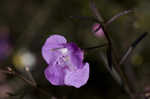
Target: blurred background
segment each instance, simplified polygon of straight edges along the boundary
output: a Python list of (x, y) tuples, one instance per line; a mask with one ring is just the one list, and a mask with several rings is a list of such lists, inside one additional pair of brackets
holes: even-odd
[[(9, 67), (15, 68), (19, 73), (19, 75), (23, 75), (26, 79), (34, 78), (35, 82), (36, 82), (38, 87), (44, 89), (49, 94), (44, 94), (37, 89), (29, 85), (15, 76), (11, 75), (7, 75), (0, 70), (0, 99), (125, 99), (129, 98), (128, 96), (112, 77), (105, 67), (105, 63), (106, 59), (103, 57), (106, 49), (104, 48), (95, 49), (85, 52), (85, 61), (88, 61), (90, 64), (90, 76), (89, 80), (86, 85), (78, 89), (72, 87), (60, 86), (62, 87), (53, 86), (46, 80), (43, 72), (47, 65), (43, 59), (41, 55), (41, 48), (45, 41), (47, 37), (53, 34), (60, 34), (65, 36), (69, 41), (77, 43), (81, 48), (85, 48), (102, 44), (106, 42), (105, 36), (97, 37), (92, 31), (92, 27), (94, 22), (87, 20), (83, 20), (73, 19), (68, 16), (93, 16), (92, 12), (89, 6), (89, 0), (0, 0), (0, 68), (1, 70), (5, 69)], [(115, 48), (118, 57), (121, 57), (133, 41), (140, 35), (144, 32), (150, 32), (150, 24), (149, 20), (150, 16), (150, 0), (95, 0), (96, 5), (99, 11), (105, 20), (109, 19), (114, 15), (125, 10), (134, 8), (136, 9), (134, 13), (130, 13), (124, 16), (120, 17), (115, 21), (108, 26), (106, 30), (111, 37), (113, 42), (113, 47)], [(149, 53), (150, 48), (149, 43), (150, 36), (148, 35), (137, 47), (128, 59), (128, 61), (124, 65), (132, 67), (136, 77), (131, 81), (135, 86), (137, 90), (149, 88), (150, 84), (150, 51)], [(26, 67), (29, 71), (25, 71)]]

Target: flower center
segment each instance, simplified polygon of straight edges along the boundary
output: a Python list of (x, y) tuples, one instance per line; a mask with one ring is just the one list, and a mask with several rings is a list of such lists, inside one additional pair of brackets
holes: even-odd
[(70, 60), (69, 50), (66, 48), (61, 48), (57, 50), (61, 52), (61, 54), (56, 61), (56, 65), (57, 64), (62, 67), (65, 68), (66, 68), (70, 70), (75, 70), (76, 69), (75, 66), (73, 66)]

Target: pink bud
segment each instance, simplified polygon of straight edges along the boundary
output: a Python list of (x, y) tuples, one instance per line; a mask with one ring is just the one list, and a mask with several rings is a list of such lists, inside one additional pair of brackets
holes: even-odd
[(96, 23), (92, 26), (92, 32), (98, 37), (103, 37), (104, 36), (104, 32), (100, 24)]

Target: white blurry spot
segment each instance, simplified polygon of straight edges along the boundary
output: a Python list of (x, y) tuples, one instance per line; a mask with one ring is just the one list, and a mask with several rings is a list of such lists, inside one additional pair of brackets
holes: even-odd
[(30, 71), (29, 67), (25, 67), (25, 70), (29, 72)]
[(62, 54), (67, 54), (68, 50), (67, 48), (61, 48), (60, 50)]
[(25, 52), (27, 53), (23, 53), (21, 59), (22, 63), (26, 66), (33, 66), (35, 63), (35, 58), (33, 54), (29, 52)]
[(29, 51), (25, 49), (21, 49), (21, 50), (17, 52), (13, 58), (13, 62), (16, 67), (19, 68), (29, 67), (30, 68), (35, 65), (36, 61), (36, 58), (34, 54)]

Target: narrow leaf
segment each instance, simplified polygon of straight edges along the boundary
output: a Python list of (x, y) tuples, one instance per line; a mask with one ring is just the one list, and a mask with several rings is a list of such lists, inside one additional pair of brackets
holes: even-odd
[(123, 63), (128, 57), (137, 45), (147, 36), (148, 32), (145, 32), (137, 38), (131, 45), (125, 53), (121, 59), (119, 64), (123, 64)]
[(114, 21), (120, 17), (125, 15), (131, 12), (133, 12), (133, 10), (129, 9), (131, 10), (126, 10), (115, 15), (106, 22), (105, 25), (106, 26), (110, 24)]
[(147, 36), (148, 32), (146, 32), (144, 33), (135, 40), (131, 45), (134, 49), (137, 45), (138, 44)]

